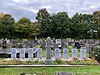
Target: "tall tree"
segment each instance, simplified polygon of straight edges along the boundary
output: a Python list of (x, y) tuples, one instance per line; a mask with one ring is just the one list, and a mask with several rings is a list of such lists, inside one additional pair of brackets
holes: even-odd
[(13, 16), (9, 14), (5, 14), (1, 17), (0, 18), (0, 36), (4, 38), (6, 38), (4, 37), (8, 38), (12, 37), (13, 33), (13, 25), (15, 21), (13, 17), (11, 17)]
[(18, 37), (25, 38), (29, 36), (30, 29), (30, 25), (31, 23), (30, 19), (29, 19), (25, 17), (21, 17), (23, 18), (19, 19), (19, 21), (14, 24), (16, 34)]
[(93, 23), (94, 29), (94, 33), (96, 37), (94, 38), (99, 38), (100, 40), (100, 11), (97, 11), (93, 12)]
[(92, 20), (92, 15), (88, 14), (81, 14), (77, 13), (72, 17), (71, 22), (71, 34), (72, 36), (70, 37), (75, 38), (81, 39), (84, 38), (91, 38), (87, 35), (90, 33), (88, 33), (91, 29), (92, 24), (91, 26)]
[(50, 15), (46, 9), (47, 8), (43, 8), (42, 10), (41, 8), (37, 14), (36, 19), (38, 22), (39, 24), (40, 22), (40, 27), (41, 35), (42, 37), (46, 37), (49, 36), (48, 30), (49, 28), (49, 20), (50, 22), (49, 17)]
[(56, 14), (51, 15), (50, 20), (51, 27), (48, 28), (52, 31), (49, 32), (51, 32), (51, 36), (57, 38), (63, 38), (71, 36), (70, 35), (70, 19), (67, 13), (68, 12), (59, 12)]
[(29, 37), (33, 37), (41, 35), (40, 34), (40, 24), (37, 22), (33, 23), (31, 23), (30, 28)]

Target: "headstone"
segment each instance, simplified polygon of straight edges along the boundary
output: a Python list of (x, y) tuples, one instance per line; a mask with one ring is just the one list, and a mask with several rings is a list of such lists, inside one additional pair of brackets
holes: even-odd
[(63, 57), (64, 59), (68, 59), (68, 50), (69, 49), (65, 48), (63, 50)]
[(86, 48), (84, 47), (80, 49), (80, 55), (81, 59), (86, 59)]
[(51, 43), (51, 39), (52, 38), (48, 37), (46, 42), (47, 46), (46, 53), (46, 59), (51, 59), (51, 46), (50, 48)]
[(40, 47), (37, 51), (37, 58), (38, 58), (42, 59), (42, 49)]
[(72, 73), (68, 72), (57, 72), (56, 75), (74, 75)]
[(61, 47), (61, 39), (56, 39), (56, 44), (58, 44), (58, 47)]
[(28, 58), (32, 59), (33, 57), (33, 48), (29, 48), (28, 53)]
[(60, 50), (59, 48), (55, 48), (55, 53), (54, 51), (55, 57), (55, 59), (59, 59), (61, 57)]
[(16, 48), (11, 48), (11, 58), (14, 59), (16, 58)]
[(77, 58), (77, 50), (78, 49), (74, 48), (72, 50), (72, 58)]
[(21, 48), (20, 51), (20, 58), (23, 59), (25, 58), (25, 48)]
[(12, 42), (12, 48), (16, 48), (17, 47), (17, 43), (16, 40), (13, 39)]
[(46, 57), (45, 64), (49, 64), (48, 65), (53, 63), (52, 59), (51, 58), (51, 46), (50, 48), (51, 42), (51, 38), (49, 37), (47, 37), (46, 43), (47, 47), (46, 52)]
[(3, 49), (6, 49), (7, 47), (7, 39), (3, 39), (3, 41), (2, 45)]

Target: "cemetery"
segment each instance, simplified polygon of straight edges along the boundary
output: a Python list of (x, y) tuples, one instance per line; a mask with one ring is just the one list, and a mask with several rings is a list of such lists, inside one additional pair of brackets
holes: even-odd
[[(93, 40), (93, 42), (90, 42), (91, 40), (92, 39), (88, 40), (76, 40), (68, 38), (69, 39), (53, 39), (53, 41), (50, 37), (46, 37), (48, 38), (44, 40), (46, 41), (38, 40), (37, 38), (36, 42), (33, 40), (29, 40), (25, 39), (21, 40), (20, 41), (15, 39), (11, 40), (7, 39), (8, 38), (4, 39), (1, 39), (0, 42), (1, 42), (0, 45), (1, 46), (0, 53), (0, 58), (2, 58), (1, 62), (0, 60), (0, 65), (99, 65), (99, 61), (97, 61), (94, 57), (92, 49), (95, 49), (96, 46), (99, 46), (100, 42), (100, 40)], [(78, 43), (80, 44), (77, 44)]]
[(0, 75), (100, 75), (100, 0), (90, 0), (92, 1), (86, 0), (56, 0), (0, 0)]

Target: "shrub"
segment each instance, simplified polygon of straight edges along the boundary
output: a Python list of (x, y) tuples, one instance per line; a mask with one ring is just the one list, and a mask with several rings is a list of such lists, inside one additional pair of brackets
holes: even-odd
[(95, 58), (99, 63), (100, 61), (100, 45), (99, 45), (95, 47), (94, 46), (92, 53), (93, 54), (92, 58)]

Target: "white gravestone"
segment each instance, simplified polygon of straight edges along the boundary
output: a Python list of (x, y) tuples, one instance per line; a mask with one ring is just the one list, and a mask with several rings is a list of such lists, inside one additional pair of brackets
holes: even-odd
[(29, 48), (28, 53), (28, 58), (32, 59), (33, 57), (33, 48)]
[(11, 58), (14, 59), (16, 58), (16, 48), (11, 48)]
[(37, 50), (37, 58), (43, 59), (42, 58), (42, 50), (43, 49), (39, 48)]
[(65, 48), (63, 50), (63, 57), (64, 59), (68, 59), (68, 50), (69, 49)]
[(23, 59), (25, 58), (25, 48), (21, 48), (20, 51), (20, 58)]
[(82, 59), (86, 59), (86, 48), (84, 47), (85, 48), (81, 48), (80, 51), (80, 58)]
[(61, 57), (60, 50), (59, 48), (55, 48), (55, 53), (54, 51), (55, 57), (55, 59), (59, 59)]
[(77, 50), (78, 49), (74, 48), (72, 50), (72, 58), (77, 58)]

